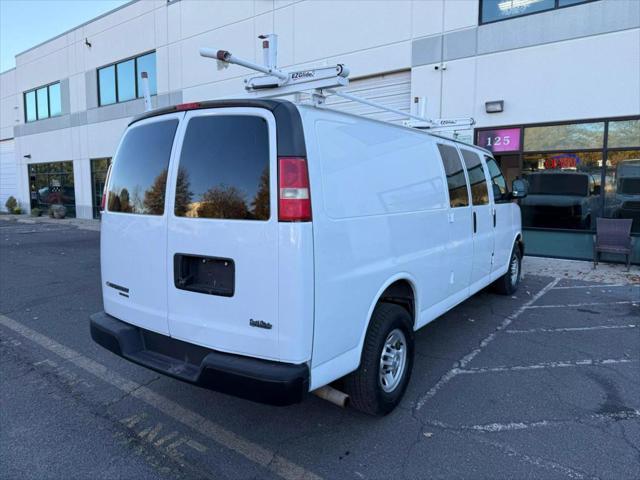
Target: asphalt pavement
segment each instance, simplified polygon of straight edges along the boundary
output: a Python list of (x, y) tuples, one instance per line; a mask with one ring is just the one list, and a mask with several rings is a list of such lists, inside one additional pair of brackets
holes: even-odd
[(69, 224), (43, 223), (25, 224), (7, 220), (0, 222), (0, 479), (402, 479), (528, 479), (640, 479), (640, 285), (632, 282), (596, 283), (550, 275), (527, 275), (514, 297), (503, 297), (484, 290), (416, 333), (417, 355), (410, 387), (401, 406), (385, 418), (372, 418), (350, 409), (341, 409), (312, 395), (299, 405), (283, 408), (264, 406), (185, 384), (125, 361), (91, 342), (87, 316), (102, 309), (100, 288), (99, 233)]

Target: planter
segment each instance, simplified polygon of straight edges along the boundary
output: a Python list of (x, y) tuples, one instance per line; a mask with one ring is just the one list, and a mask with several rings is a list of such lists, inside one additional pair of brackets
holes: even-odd
[(65, 205), (51, 205), (49, 209), (49, 216), (52, 218), (58, 219), (62, 219), (66, 217), (66, 207), (63, 206)]

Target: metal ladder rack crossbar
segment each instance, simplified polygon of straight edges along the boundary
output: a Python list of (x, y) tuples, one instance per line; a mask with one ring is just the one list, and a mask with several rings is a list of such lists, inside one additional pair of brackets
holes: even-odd
[(332, 95), (406, 117), (405, 126), (421, 129), (436, 130), (453, 130), (471, 126), (475, 124), (474, 118), (433, 119), (425, 118), (426, 102), (424, 97), (416, 97), (414, 102), (418, 114), (403, 111), (344, 92), (336, 89), (348, 86), (349, 69), (343, 64), (287, 72), (277, 68), (277, 34), (259, 35), (262, 41), (263, 57), (263, 65), (239, 57), (226, 50), (216, 50), (209, 48), (200, 48), (200, 56), (215, 59), (219, 71), (233, 64), (238, 65), (264, 74), (244, 79), (246, 94), (251, 97), (268, 98), (302, 93), (311, 91), (311, 100), (316, 107), (324, 107), (327, 95)]

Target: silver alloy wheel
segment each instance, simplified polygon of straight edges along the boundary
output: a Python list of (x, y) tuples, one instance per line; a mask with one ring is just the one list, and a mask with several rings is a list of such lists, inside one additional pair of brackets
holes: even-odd
[(395, 390), (402, 380), (407, 361), (407, 345), (406, 338), (402, 330), (396, 328), (390, 332), (384, 344), (380, 359), (379, 376), (379, 381), (380, 385), (385, 392), (389, 393)]
[(512, 285), (513, 286), (517, 285), (519, 274), (520, 264), (518, 258), (518, 256), (514, 253), (513, 257), (512, 258), (509, 270), (511, 283)]

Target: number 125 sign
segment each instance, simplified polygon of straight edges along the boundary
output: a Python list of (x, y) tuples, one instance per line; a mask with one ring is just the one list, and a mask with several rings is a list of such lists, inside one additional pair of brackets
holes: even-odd
[(486, 130), (478, 132), (477, 144), (482, 147), (494, 152), (505, 152), (520, 151), (520, 128), (511, 128), (509, 129)]

